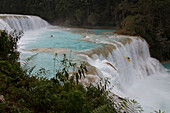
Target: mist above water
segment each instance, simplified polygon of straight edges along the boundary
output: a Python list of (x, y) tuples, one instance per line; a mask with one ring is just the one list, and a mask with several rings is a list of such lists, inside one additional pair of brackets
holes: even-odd
[[(144, 109), (144, 112), (148, 113), (160, 109), (167, 112), (170, 111), (169, 105), (170, 103), (170, 75), (157, 59), (152, 58), (150, 55), (148, 46), (146, 41), (139, 37), (123, 36), (111, 34), (106, 34), (103, 32), (111, 32), (113, 31), (101, 30), (92, 30), (84, 29), (80, 32), (76, 34), (70, 29), (63, 28), (51, 26), (44, 20), (38, 17), (34, 16), (12, 15), (0, 15), (0, 30), (5, 29), (10, 31), (11, 29), (22, 30), (24, 31), (24, 35), (19, 43), (19, 50), (21, 53), (21, 61), (34, 54), (39, 53), (31, 62), (31, 65), (37, 65), (37, 69), (43, 67), (49, 69), (53, 69), (53, 60), (55, 53), (68, 53), (68, 55), (72, 54), (70, 57), (73, 59), (77, 59), (77, 61), (86, 60), (90, 65), (95, 67), (96, 71), (96, 75), (92, 75), (94, 76), (104, 78), (109, 78), (110, 82), (114, 86), (112, 92), (118, 94), (119, 96), (126, 97), (137, 100), (141, 104)], [(127, 56), (130, 60), (130, 63), (127, 59)], [(49, 78), (53, 76), (52, 74)], [(50, 36), (53, 35), (53, 37)]]

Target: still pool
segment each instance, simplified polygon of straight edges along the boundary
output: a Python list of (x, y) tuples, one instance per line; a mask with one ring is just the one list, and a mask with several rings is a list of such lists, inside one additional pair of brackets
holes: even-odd
[(169, 74), (170, 72), (170, 63), (164, 63), (163, 66), (168, 69)]
[[(20, 58), (22, 63), (24, 60), (36, 54), (38, 54), (34, 57), (33, 57), (29, 64), (30, 67), (35, 66), (34, 72), (37, 72), (40, 68), (44, 68), (52, 73), (55, 67), (56, 69), (57, 67), (58, 66), (54, 67), (54, 61), (55, 53), (59, 53), (57, 57), (58, 62), (63, 59), (63, 54), (67, 54), (68, 57), (73, 60), (82, 60), (78, 54), (75, 53), (78, 52), (91, 49), (102, 46), (102, 44), (79, 40), (80, 38), (84, 38), (83, 37), (80, 32), (84, 32), (81, 30), (76, 30), (80, 33), (73, 33), (73, 30), (71, 29), (67, 30), (63, 29), (54, 29), (46, 28), (39, 30), (35, 31), (31, 31), (25, 32), (19, 43), (19, 49), (21, 53)], [(106, 32), (113, 32), (113, 30), (106, 30), (100, 29), (96, 30), (86, 29), (86, 31), (90, 32), (94, 32), (92, 33), (98, 35), (104, 35), (101, 33)], [(47, 77), (50, 78), (54, 76), (51, 74), (47, 74), (51, 76)]]
[[(63, 48), (75, 50), (84, 50), (94, 48), (100, 46), (97, 44), (95, 44), (91, 42), (88, 42), (77, 40), (83, 36), (79, 34), (73, 34), (75, 33), (60, 30), (56, 30), (44, 29), (42, 33), (42, 31), (32, 32), (28, 32), (23, 36), (23, 40), (21, 40), (20, 47), (23, 49), (28, 50), (38, 48)], [(50, 36), (52, 35), (53, 37)], [(22, 43), (23, 42), (25, 43)]]

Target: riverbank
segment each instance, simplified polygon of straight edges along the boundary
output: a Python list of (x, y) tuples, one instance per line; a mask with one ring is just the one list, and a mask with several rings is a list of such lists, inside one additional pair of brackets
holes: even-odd
[(102, 29), (111, 30), (115, 30), (114, 33), (118, 35), (122, 35), (133, 36), (139, 36), (146, 40), (147, 41), (150, 48), (150, 52), (151, 56), (159, 60), (162, 64), (167, 63), (169, 63), (170, 62), (169, 58), (168, 61), (166, 58), (165, 60), (161, 57), (164, 57), (160, 55), (160, 56), (157, 54), (155, 54), (159, 52), (155, 52), (153, 51), (157, 51), (159, 50), (154, 50), (156, 49), (152, 47), (154, 42), (150, 43), (152, 42), (149, 43), (147, 40), (147, 38), (141, 37), (143, 36), (133, 34), (132, 32), (128, 31), (125, 29), (118, 29), (117, 27), (113, 26), (67, 26), (59, 25), (59, 27), (70, 28), (85, 29)]
[(162, 64), (170, 63), (170, 60), (165, 60), (167, 61), (161, 61)]
[(90, 29), (100, 29), (113, 30), (118, 29), (116, 27), (112, 26), (68, 26), (62, 25), (58, 25), (56, 26), (67, 28), (77, 28)]

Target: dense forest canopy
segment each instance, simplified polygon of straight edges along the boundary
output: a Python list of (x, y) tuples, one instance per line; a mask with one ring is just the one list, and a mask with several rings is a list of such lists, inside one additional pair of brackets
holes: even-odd
[[(45, 72), (42, 70), (35, 74), (32, 73), (33, 67), (29, 69), (23, 69), (19, 61), (19, 53), (17, 49), (17, 43), (22, 36), (22, 33), (16, 34), (18, 33), (9, 34), (4, 31), (0, 31), (0, 93), (0, 112), (21, 112), (26, 113), (49, 112), (53, 113), (58, 112), (73, 113), (106, 112), (104, 113), (121, 112), (141, 112), (142, 110), (136, 101), (121, 98), (113, 94), (111, 95), (105, 86), (110, 85), (106, 79), (103, 84), (100, 82), (95, 85), (90, 84), (89, 86), (85, 86), (78, 82), (87, 70), (84, 67), (78, 70), (73, 77), (68, 77), (68, 70), (58, 71), (56, 73), (56, 79), (55, 77), (49, 80), (38, 76)], [(170, 54), (170, 0), (0, 0), (0, 14), (19, 14), (36, 15), (41, 17), (50, 23), (55, 25), (76, 26), (82, 27), (86, 26), (90, 27), (97, 26), (113, 26), (118, 28), (117, 33), (131, 35), (138, 35), (146, 39), (150, 46), (151, 55), (160, 60), (170, 60)], [(71, 63), (65, 61), (68, 61), (66, 57), (61, 61), (65, 64), (74, 65)], [(116, 103), (112, 100), (117, 100), (121, 103)]]
[(1, 8), (0, 13), (29, 14), (33, 15), (37, 15), (43, 18), (52, 23), (60, 24), (63, 25), (63, 24), (70, 25), (78, 25), (76, 26), (85, 25), (113, 25), (114, 21), (113, 20), (114, 14), (114, 10), (116, 7), (121, 1), (122, 0), (24, 0), (26, 1), (20, 0), (15, 0), (17, 1), (9, 0), (1, 0), (0, 2), (0, 6)]
[(0, 0), (0, 13), (26, 14), (35, 15), (39, 16), (43, 18), (52, 24), (58, 25), (73, 26), (85, 27), (86, 26), (113, 26), (119, 28), (118, 33), (132, 35), (138, 35), (146, 39), (150, 46), (151, 55), (156, 58), (160, 60), (170, 60), (170, 31), (169, 33), (170, 25), (170, 0), (23, 0)]
[(150, 46), (151, 55), (156, 58), (157, 58), (161, 60), (166, 60), (170, 59), (170, 11), (170, 1), (168, 0), (125, 0), (119, 4), (115, 11), (116, 15), (115, 19), (117, 23), (116, 25), (117, 25), (121, 28), (120, 33), (123, 33), (133, 35), (138, 35), (146, 39)]

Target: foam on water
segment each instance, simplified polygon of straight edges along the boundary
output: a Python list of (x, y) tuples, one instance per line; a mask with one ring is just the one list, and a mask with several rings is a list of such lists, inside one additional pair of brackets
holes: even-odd
[[(87, 62), (91, 65), (95, 67), (99, 77), (104, 78), (108, 77), (111, 83), (111, 86), (115, 86), (112, 88), (112, 92), (122, 97), (128, 97), (136, 100), (141, 104), (143, 108), (146, 113), (156, 110), (160, 109), (164, 111), (170, 111), (169, 107), (170, 97), (168, 96), (170, 93), (170, 88), (168, 87), (170, 84), (170, 75), (167, 73), (165, 68), (161, 65), (159, 61), (151, 57), (149, 52), (148, 45), (145, 40), (138, 37), (123, 36), (113, 35), (106, 38), (100, 35), (96, 36), (93, 34), (89, 34), (87, 37), (83, 38), (86, 41), (91, 41), (89, 42), (85, 42), (77, 40), (83, 36), (77, 34), (73, 34), (70, 32), (62, 31), (64, 30), (50, 29), (46, 28), (39, 31), (34, 32), (30, 33), (24, 35), (23, 40), (20, 46), (23, 47), (22, 50), (28, 50), (36, 48), (40, 51), (42, 50), (38, 48), (64, 48), (71, 49), (79, 51), (82, 50), (81, 55), (86, 58)], [(32, 62), (32, 64), (36, 64), (38, 67), (43, 66), (47, 69), (53, 69), (53, 65), (54, 61), (53, 62), (54, 54), (52, 53), (40, 53)], [(73, 55), (72, 58), (81, 59), (81, 57), (77, 57)], [(126, 56), (130, 57), (130, 62), (127, 61)], [(90, 42), (99, 43), (96, 45), (92, 45), (94, 44)], [(54, 38), (49, 37), (53, 33)], [(105, 44), (102, 46), (97, 46), (99, 44)], [(50, 78), (54, 75), (50, 75), (49, 78)], [(96, 48), (91, 50), (90, 48)], [(86, 46), (82, 45), (85, 44)], [(100, 47), (98, 48), (94, 47)]]
[[(102, 48), (104, 49), (96, 52), (92, 55), (85, 53), (87, 61), (93, 66), (96, 67), (99, 76), (103, 78), (108, 77), (110, 81), (114, 87), (112, 91), (113, 92), (120, 96), (125, 97), (129, 97), (136, 100), (141, 104), (144, 109), (144, 112), (149, 113), (147, 112), (152, 112), (155, 110), (162, 109), (160, 110), (170, 111), (169, 106), (170, 101), (169, 103), (170, 97), (167, 95), (170, 95), (170, 86), (169, 88), (170, 82), (170, 74), (167, 73), (165, 68), (161, 65), (159, 61), (151, 57), (149, 51), (148, 46), (145, 40), (142, 39), (137, 37), (123, 36), (124, 39), (120, 39), (117, 43), (111, 43), (110, 41), (106, 40), (103, 42), (106, 44), (110, 44)], [(131, 59), (129, 63), (126, 57), (127, 56)], [(110, 47), (108, 46), (115, 45), (113, 46), (117, 48)], [(102, 39), (99, 42), (103, 43)], [(109, 38), (114, 38), (114, 36), (113, 36)]]
[[(40, 30), (33, 31), (29, 31), (25, 32), (18, 45), (19, 45), (19, 49), (21, 52), (21, 61), (23, 61), (26, 57), (30, 57), (30, 56), (35, 54), (38, 53), (38, 55), (34, 58), (33, 62), (29, 63), (33, 66), (36, 65), (35, 71), (36, 71), (40, 68), (45, 68), (48, 70), (53, 71), (54, 60), (52, 59), (55, 57), (55, 53), (58, 53), (58, 58), (59, 62), (62, 58), (63, 56), (63, 54), (67, 54), (67, 56), (72, 58), (73, 59), (79, 60), (81, 59), (77, 53), (75, 53), (81, 50), (87, 50), (100, 46), (100, 44), (95, 44), (91, 42), (89, 42), (77, 40), (83, 36), (79, 34), (73, 34), (72, 32), (68, 31), (70, 29), (64, 29), (57, 27), (48, 27)], [(48, 78), (54, 77), (54, 75), (50, 75)], [(53, 35), (53, 37), (50, 36)], [(71, 57), (70, 55), (71, 53)]]
[[(24, 34), (19, 43), (19, 50), (21, 53), (21, 61), (34, 54), (39, 53), (36, 57), (31, 60), (31, 66), (37, 65), (37, 69), (42, 67), (48, 69), (53, 69), (54, 63), (53, 59), (55, 55), (55, 52), (68, 52), (68, 56), (70, 54), (69, 51), (72, 50), (72, 58), (82, 60), (84, 57), (88, 63), (93, 66), (96, 71), (96, 78), (100, 77), (103, 78), (109, 78), (111, 85), (110, 87), (114, 86), (112, 92), (120, 96), (124, 97), (128, 97), (136, 100), (141, 104), (144, 109), (144, 112), (148, 113), (160, 109), (163, 111), (170, 112), (169, 104), (170, 106), (170, 75), (160, 62), (150, 56), (148, 45), (145, 40), (138, 37), (127, 36), (113, 35), (103, 33), (99, 30), (91, 30), (85, 29), (89, 32), (83, 32), (76, 34), (72, 33), (70, 29), (65, 29), (58, 27), (50, 26), (47, 22), (42, 19), (38, 17), (33, 16), (13, 15), (6, 15), (2, 14), (4, 15), (0, 15), (0, 29), (11, 30), (9, 29), (23, 30)], [(53, 74), (49, 74), (48, 78), (54, 77)], [(129, 63), (127, 57), (131, 58)], [(61, 58), (59, 56), (59, 61)], [(53, 37), (49, 36), (53, 35)]]
[(4, 30), (11, 31), (12, 30), (10, 26), (9, 27), (8, 22), (7, 24), (4, 20), (0, 19), (0, 30)]
[(0, 30), (4, 30), (4, 28), (7, 30), (9, 30), (9, 28), (14, 30), (21, 31), (35, 30), (41, 28), (48, 26), (50, 25), (44, 20), (39, 17), (35, 16), (21, 15), (4, 14), (0, 14), (0, 23), (4, 26), (0, 26)]
[[(76, 40), (82, 37), (81, 35), (75, 34), (74, 34), (70, 32), (59, 30), (50, 29), (46, 28), (48, 29), (43, 29), (42, 31), (34, 32), (30, 34), (29, 32), (26, 32), (23, 38), (23, 41), (21, 38), (21, 42), (24, 42), (27, 47), (26, 47), (27, 49), (40, 48), (64, 48), (76, 50), (81, 50), (88, 49), (96, 47), (96, 44), (94, 44), (90, 42), (87, 42)], [(31, 45), (26, 44), (25, 42), (27, 42)], [(53, 35), (53, 37), (50, 36)], [(33, 37), (35, 38), (30, 38)], [(30, 43), (31, 40), (31, 44)]]
[(165, 72), (163, 76), (163, 73), (156, 73), (152, 75), (147, 77), (147, 78), (141, 80), (135, 81), (134, 85), (128, 88), (128, 91), (126, 92), (127, 96), (136, 100), (141, 104), (145, 111), (145, 113), (154, 112), (152, 111), (157, 110), (161, 109), (162, 111), (166, 111), (168, 113), (170, 110), (169, 106), (170, 104), (170, 96), (169, 98), (170, 92), (170, 87), (169, 89), (170, 81), (170, 76), (166, 73)]

